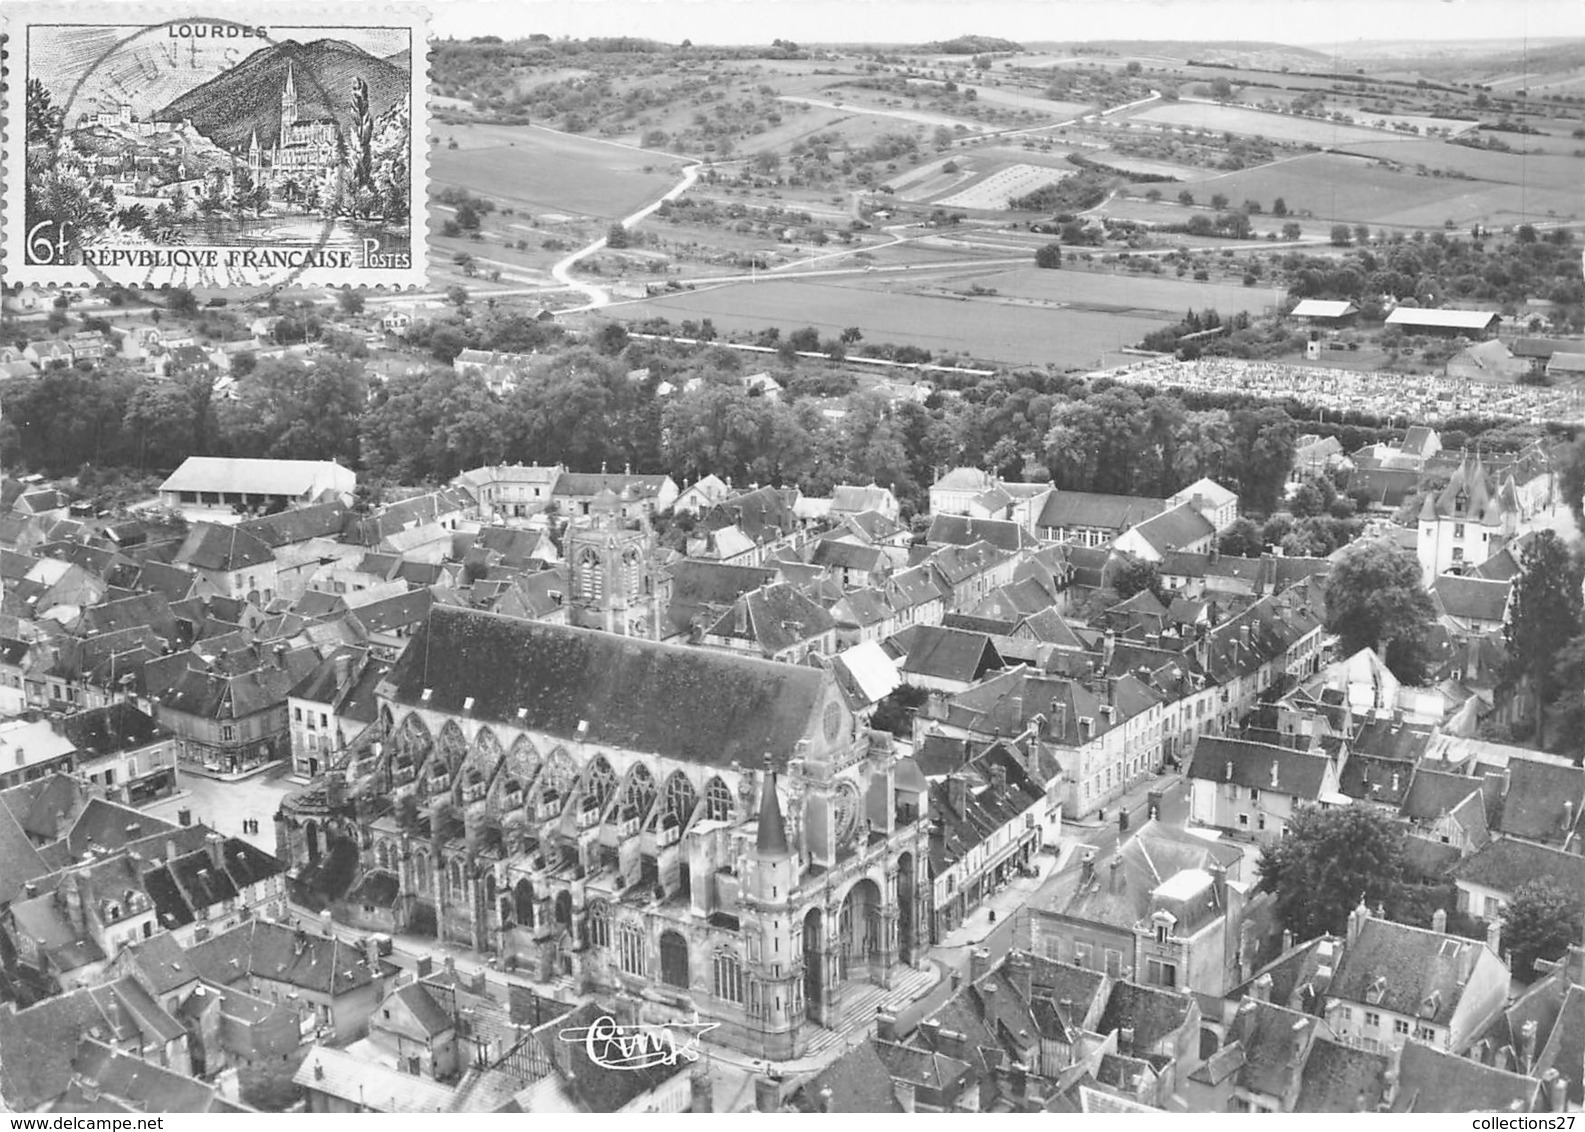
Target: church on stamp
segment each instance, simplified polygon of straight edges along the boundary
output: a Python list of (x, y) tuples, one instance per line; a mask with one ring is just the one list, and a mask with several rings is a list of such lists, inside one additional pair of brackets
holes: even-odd
[(256, 129), (251, 135), (248, 151), (248, 163), (256, 178), (261, 174), (288, 175), (295, 172), (318, 173), (337, 164), (337, 130), (334, 121), (327, 119), (300, 119), (299, 100), (292, 66), (289, 61), (282, 93), (278, 134), (273, 148), (267, 151), (261, 148)]

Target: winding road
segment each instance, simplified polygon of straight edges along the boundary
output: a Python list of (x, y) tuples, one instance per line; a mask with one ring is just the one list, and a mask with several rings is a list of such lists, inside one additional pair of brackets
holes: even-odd
[[(612, 300), (609, 292), (596, 284), (575, 278), (572, 273), (576, 264), (606, 247), (607, 239), (602, 237), (554, 264), (551, 270), (552, 277), (568, 288), (580, 292), (590, 300), (584, 305), (567, 309), (561, 313), (570, 313), (600, 308), (609, 305)], [(696, 161), (684, 169), (682, 179), (663, 195), (619, 222), (624, 229), (630, 229), (653, 213), (663, 204), (678, 197), (693, 187), (703, 163)]]

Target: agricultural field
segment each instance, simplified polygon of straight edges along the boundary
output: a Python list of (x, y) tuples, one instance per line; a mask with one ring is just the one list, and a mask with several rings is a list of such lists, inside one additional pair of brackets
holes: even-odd
[(994, 300), (876, 290), (830, 282), (781, 280), (773, 283), (741, 284), (619, 304), (606, 309), (611, 317), (630, 322), (661, 316), (674, 322), (710, 318), (718, 330), (756, 331), (772, 325), (788, 329), (814, 325), (824, 337), (837, 336), (845, 327), (859, 326), (867, 341), (909, 343), (931, 350), (934, 355), (961, 354), (1006, 363), (1088, 368), (1122, 348), (1135, 345), (1145, 334), (1161, 325), (1160, 315), (1138, 316), (999, 303)]
[(1394, 135), (1388, 132), (1286, 114), (1278, 114), (1247, 108), (1199, 102), (1178, 102), (1150, 107), (1132, 115), (1134, 119), (1177, 126), (1264, 137), (1270, 140), (1329, 146), (1391, 141)]
[(1068, 121), (1093, 112), (1096, 108), (1088, 104), (1054, 100), (1002, 87), (980, 84), (974, 88), (979, 101), (999, 104), (1031, 112), (1043, 118), (1050, 118), (1059, 121)]
[[(1268, 208), (1280, 195), (1296, 220), (1305, 212), (1314, 220), (1393, 226), (1441, 226), (1448, 218), (1461, 227), (1476, 220), (1498, 225), (1546, 216), (1550, 210), (1564, 217), (1578, 217), (1585, 209), (1579, 190), (1552, 186), (1536, 180), (1522, 185), (1452, 177), (1418, 176), (1412, 170), (1394, 171), (1369, 158), (1337, 153), (1320, 153), (1210, 178), (1193, 186), (1197, 199), (1204, 200), (1210, 192), (1220, 192), (1237, 204), (1252, 198)], [(1441, 155), (1457, 154), (1461, 148), (1428, 142), (1406, 144), (1438, 147)], [(1397, 156), (1402, 145), (1388, 143), (1377, 152)], [(1280, 221), (1268, 215), (1255, 221), (1280, 227)], [(1511, 177), (1516, 159), (1502, 156)], [(1119, 209), (1108, 209), (1112, 214), (1134, 216)], [(1135, 186), (1135, 193), (1149, 186)], [(1486, 154), (1468, 151), (1478, 158)]]
[(944, 126), (950, 129), (961, 127), (969, 131), (978, 132), (996, 128), (969, 118), (952, 116), (930, 111), (886, 106), (842, 92), (832, 92), (826, 97), (783, 95), (777, 97), (779, 102), (828, 110), (843, 110), (893, 119), (910, 124), (934, 128)]
[(1266, 288), (1064, 269), (1045, 270), (1029, 266), (975, 275), (974, 283), (997, 290), (999, 296), (1040, 300), (1076, 308), (1134, 312), (1181, 317), (1186, 309), (1214, 308), (1226, 314), (1246, 309), (1254, 315), (1280, 303), (1281, 292)]
[(565, 134), (532, 126), (456, 125), (439, 127), (442, 144), (431, 151), (430, 176), (435, 188), (456, 187), (517, 209), (547, 210), (565, 214), (617, 219), (630, 214), (664, 193), (678, 179), (680, 162), (675, 158)]
[[(1415, 166), (1423, 165), (1430, 169), (1454, 170), (1469, 177), (1487, 181), (1527, 184), (1542, 189), (1578, 189), (1585, 180), (1585, 161), (1570, 156), (1509, 154), (1434, 141), (1410, 141), (1347, 146), (1347, 151), (1402, 164), (1412, 172)], [(1512, 144), (1522, 143), (1525, 135), (1503, 135)]]
[(1166, 176), (1176, 181), (1189, 182), (1199, 181), (1216, 175), (1216, 171), (1205, 168), (1176, 164), (1110, 152), (1103, 152), (1091, 155), (1094, 159), (1117, 169), (1140, 176)]
[(943, 207), (979, 210), (1000, 211), (1009, 209), (1009, 200), (1020, 197), (1073, 174), (1076, 170), (1062, 170), (1023, 162), (1000, 167), (988, 175), (972, 181), (948, 195), (939, 198), (936, 203)]

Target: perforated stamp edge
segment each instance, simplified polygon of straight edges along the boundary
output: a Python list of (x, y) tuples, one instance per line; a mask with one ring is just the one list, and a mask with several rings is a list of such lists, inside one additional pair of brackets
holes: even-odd
[[(0, 285), (8, 295), (22, 288), (100, 288), (121, 286), (149, 290), (192, 285), (239, 298), (256, 297), (287, 286), (328, 287), (398, 292), (428, 287), (429, 185), (429, 145), (433, 133), (431, 68), (433, 55), (429, 7), (412, 3), (247, 4), (234, 0), (206, 0), (195, 4), (141, 3), (10, 3), (0, 7)], [(408, 263), (401, 267), (306, 268), (270, 278), (194, 278), (136, 268), (106, 271), (95, 265), (30, 263), (24, 253), (27, 152), (25, 46), (29, 26), (83, 24), (151, 29), (170, 24), (211, 23), (299, 28), (384, 27), (409, 31)]]

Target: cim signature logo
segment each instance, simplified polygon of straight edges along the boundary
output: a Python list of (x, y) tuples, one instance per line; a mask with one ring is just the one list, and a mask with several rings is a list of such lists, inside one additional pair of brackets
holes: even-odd
[(559, 1031), (559, 1039), (570, 1044), (582, 1043), (590, 1061), (601, 1068), (634, 1070), (661, 1065), (676, 1065), (680, 1061), (697, 1062), (702, 1054), (698, 1044), (703, 1035), (718, 1027), (719, 1023), (702, 1021), (696, 1010), (692, 1021), (666, 1024), (645, 1024), (623, 1025), (608, 1016), (602, 1016), (586, 1027), (569, 1027)]

